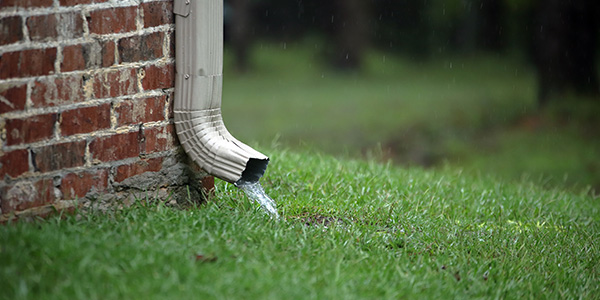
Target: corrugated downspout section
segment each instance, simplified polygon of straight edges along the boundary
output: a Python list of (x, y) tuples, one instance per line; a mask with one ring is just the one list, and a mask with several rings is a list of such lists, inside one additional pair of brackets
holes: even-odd
[(223, 46), (223, 0), (174, 0), (174, 12), (176, 16), (176, 71), (174, 108), (176, 129), (180, 141), (188, 155), (202, 168), (210, 174), (234, 184), (243, 181), (257, 181), (265, 173), (269, 158), (234, 138), (227, 130), (223, 122), (221, 114)]

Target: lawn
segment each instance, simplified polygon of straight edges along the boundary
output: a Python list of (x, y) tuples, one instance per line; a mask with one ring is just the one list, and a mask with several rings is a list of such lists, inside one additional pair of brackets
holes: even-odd
[[(577, 190), (589, 186), (600, 192), (600, 148), (599, 123), (600, 107), (586, 107), (567, 114), (554, 112), (551, 108), (539, 112), (536, 108), (536, 80), (534, 71), (524, 58), (514, 55), (485, 54), (435, 56), (428, 60), (418, 60), (373, 50), (367, 54), (363, 71), (350, 73), (332, 70), (322, 57), (323, 41), (308, 39), (292, 43), (257, 43), (252, 54), (252, 70), (244, 74), (237, 73), (233, 67), (231, 51), (226, 51), (223, 99), (223, 116), (230, 131), (239, 139), (264, 145), (281, 144), (291, 148), (314, 149), (337, 155), (347, 155), (357, 158), (375, 158), (386, 163), (390, 159), (396, 164), (404, 166), (416, 165), (435, 168), (451, 165), (472, 174), (494, 174), (505, 180), (521, 181), (523, 177), (546, 182), (547, 186), (573, 187)], [(597, 116), (589, 125), (586, 114)], [(574, 108), (579, 101), (573, 98), (568, 105)]]
[[(600, 139), (580, 110), (568, 115), (535, 110), (535, 78), (531, 69), (519, 58), (479, 55), (464, 57), (439, 57), (423, 62), (373, 51), (368, 54), (363, 72), (343, 73), (329, 69), (320, 55), (321, 42), (307, 40), (297, 44), (257, 43), (253, 58), (253, 71), (243, 75), (233, 72), (230, 53), (226, 51), (223, 115), (232, 134), (272, 157), (262, 184), (277, 202), (281, 219), (274, 221), (234, 186), (218, 180), (215, 192), (207, 203), (199, 204), (195, 198), (173, 206), (149, 193), (140, 195), (134, 206), (103, 213), (84, 211), (33, 222), (19, 222), (0, 226), (0, 299), (320, 299), (573, 298), (594, 299), (600, 294), (600, 198), (596, 195), (600, 184)], [(594, 123), (595, 108), (586, 110)]]
[(342, 159), (316, 152), (267, 147), (259, 149), (271, 156), (272, 162), (262, 182), (266, 190), (277, 202), (282, 218), (279, 222), (271, 219), (232, 185), (219, 181), (213, 198), (207, 204), (169, 207), (151, 195), (142, 195), (134, 206), (104, 214), (87, 212), (28, 223), (23, 221), (0, 227), (0, 299), (408, 299), (497, 298), (519, 299), (572, 298), (594, 299), (600, 294), (599, 200), (586, 193), (544, 188), (527, 181), (508, 183), (486, 176), (473, 176), (449, 167), (429, 171), (417, 167), (403, 168), (370, 160)]

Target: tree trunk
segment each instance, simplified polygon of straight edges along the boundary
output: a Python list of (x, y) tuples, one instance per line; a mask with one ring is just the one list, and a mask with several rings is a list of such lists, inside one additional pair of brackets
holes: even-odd
[(336, 49), (334, 58), (334, 64), (341, 69), (356, 69), (360, 68), (364, 51), (367, 47), (368, 39), (366, 4), (364, 0), (335, 0), (335, 4), (336, 14), (332, 16), (333, 31), (335, 36)]
[(599, 26), (598, 17), (600, 2), (593, 0), (547, 0), (539, 2), (536, 13), (536, 25), (534, 29), (534, 59), (537, 67), (539, 87), (538, 99), (540, 106), (547, 104), (551, 99), (556, 98), (566, 92), (573, 92), (579, 94), (600, 95), (600, 84), (598, 80), (598, 71), (597, 67)]
[(251, 17), (251, 9), (250, 0), (231, 0), (231, 37), (230, 41), (235, 55), (235, 65), (237, 70), (241, 72), (246, 72), (249, 67), (249, 55), (251, 43), (252, 42), (251, 35), (252, 34), (251, 29), (252, 24)]
[(464, 0), (464, 13), (457, 29), (456, 38), (457, 48), (463, 52), (471, 52), (476, 50), (499, 51), (503, 50), (506, 44), (505, 41), (504, 26), (506, 11), (502, 0)]
[(479, 47), (485, 50), (496, 51), (502, 51), (506, 45), (505, 38), (505, 26), (504, 24), (506, 16), (506, 10), (503, 0), (482, 0), (478, 2), (481, 15), (480, 27), (478, 40), (479, 42)]

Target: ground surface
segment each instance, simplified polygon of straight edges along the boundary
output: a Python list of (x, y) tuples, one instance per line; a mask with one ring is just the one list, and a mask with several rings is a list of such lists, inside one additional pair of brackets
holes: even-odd
[(586, 193), (544, 188), (532, 182), (507, 183), (485, 176), (474, 177), (451, 168), (428, 172), (418, 168), (401, 168), (375, 162), (340, 159), (317, 153), (261, 148), (273, 158), (263, 182), (266, 191), (277, 201), (283, 219), (278, 222), (269, 218), (232, 185), (219, 182), (214, 196), (209, 203), (199, 206), (167, 207), (149, 195), (130, 208), (106, 214), (89, 213), (29, 223), (21, 222), (0, 227), (0, 299), (399, 299), (439, 299), (476, 297), (518, 299), (537, 298), (596, 298), (600, 291), (599, 200)]
[(258, 43), (252, 53), (252, 70), (244, 74), (236, 73), (232, 65), (231, 52), (226, 51), (223, 104), (224, 121), (232, 133), (240, 140), (263, 145), (280, 144), (293, 148), (312, 149), (359, 158), (372, 158), (405, 166), (415, 165), (436, 168), (449, 164), (472, 174), (494, 174), (506, 180), (520, 181), (524, 177), (546, 182), (548, 186), (574, 186), (576, 190), (588, 186), (600, 191), (600, 112), (600, 100), (589, 106), (576, 97), (566, 99), (564, 107), (549, 107), (539, 111), (536, 107), (536, 80), (534, 71), (524, 58), (501, 54), (475, 54), (467, 56), (434, 56), (425, 61), (374, 51), (368, 53), (362, 72), (346, 73), (331, 70), (322, 55), (323, 41), (309, 40), (293, 43)]

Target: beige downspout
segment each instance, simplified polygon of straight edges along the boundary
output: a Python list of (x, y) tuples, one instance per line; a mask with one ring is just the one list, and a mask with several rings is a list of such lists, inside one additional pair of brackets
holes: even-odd
[(265, 172), (269, 158), (234, 138), (226, 129), (221, 115), (223, 48), (223, 0), (174, 0), (174, 11), (176, 18), (176, 69), (174, 110), (176, 129), (178, 137), (186, 152), (199, 166), (210, 174), (231, 183), (252, 182), (258, 181)]

